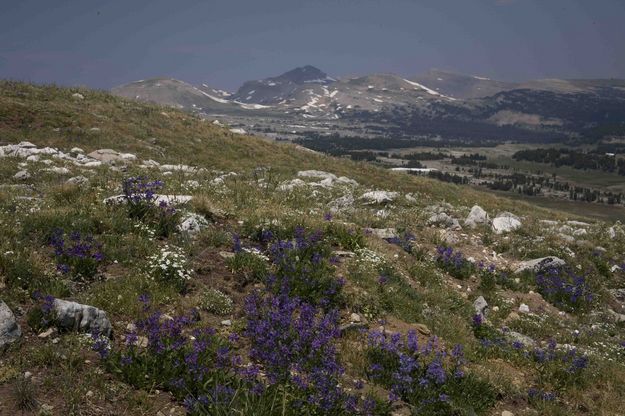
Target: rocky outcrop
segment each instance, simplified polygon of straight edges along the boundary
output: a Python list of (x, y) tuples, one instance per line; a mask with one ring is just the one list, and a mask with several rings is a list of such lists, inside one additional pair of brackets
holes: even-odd
[(521, 273), (527, 271), (538, 273), (543, 272), (550, 269), (555, 268), (563, 267), (566, 263), (565, 261), (557, 257), (553, 256), (545, 257), (521, 262), (515, 271), (515, 273)]
[(429, 217), (427, 221), (428, 225), (432, 225), (439, 226), (452, 229), (453, 230), (460, 230), (461, 227), (457, 219), (454, 218), (443, 212), (433, 214)]
[(105, 163), (113, 164), (116, 162), (120, 162), (131, 161), (136, 160), (136, 155), (128, 153), (121, 153), (111, 149), (101, 149), (90, 152), (87, 156), (98, 161)]
[(326, 172), (317, 170), (307, 170), (305, 171), (299, 171), (297, 174), (298, 177), (303, 177), (319, 179), (330, 179), (335, 180), (339, 178), (335, 175), (331, 173)]
[(381, 191), (370, 191), (365, 193), (360, 197), (368, 203), (375, 203), (379, 204), (384, 203), (389, 203), (395, 200), (399, 196), (399, 192)]
[(377, 237), (383, 239), (388, 239), (395, 238), (399, 236), (395, 228), (370, 228), (372, 229), (368, 229), (368, 232)]
[(110, 337), (112, 328), (105, 312), (92, 306), (80, 304), (75, 302), (58, 299), (54, 299), (52, 312), (54, 317), (54, 322), (59, 329), (84, 332), (93, 332)]
[(15, 318), (14, 314), (6, 304), (0, 299), (0, 351), (10, 344), (16, 342), (22, 335), (20, 327)]

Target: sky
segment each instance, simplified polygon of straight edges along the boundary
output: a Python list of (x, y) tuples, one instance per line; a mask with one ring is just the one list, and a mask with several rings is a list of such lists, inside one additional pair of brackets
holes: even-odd
[(310, 64), (336, 77), (388, 72), (408, 77), (434, 68), (511, 81), (545, 78), (625, 78), (625, 0), (208, 0), (200, 1), (118, 0), (0, 0), (0, 78), (73, 86), (78, 85), (107, 89), (131, 81), (156, 77), (171, 77), (194, 83), (205, 83), (217, 88), (236, 90), (244, 81), (278, 75), (296, 67)]

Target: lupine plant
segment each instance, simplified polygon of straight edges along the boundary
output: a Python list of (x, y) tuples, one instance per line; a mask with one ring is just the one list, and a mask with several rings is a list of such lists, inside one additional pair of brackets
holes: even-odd
[(585, 371), (589, 365), (589, 357), (575, 348), (563, 345), (559, 347), (554, 339), (550, 339), (545, 347), (526, 345), (521, 341), (506, 337), (510, 329), (504, 328), (500, 331), (495, 330), (492, 326), (486, 323), (481, 315), (475, 315), (472, 323), (475, 335), (479, 339), (483, 352), (497, 356), (504, 356), (522, 361), (525, 365), (531, 364), (540, 375), (540, 384), (544, 387), (562, 389), (572, 385), (583, 383)]
[(164, 182), (159, 180), (152, 181), (144, 177), (140, 176), (138, 177), (131, 177), (124, 180), (122, 186), (123, 193), (128, 204), (129, 214), (130, 218), (142, 219), (149, 215), (154, 206), (157, 194), (164, 186)]
[[(136, 329), (126, 334), (122, 348), (111, 349), (109, 344), (95, 333), (91, 348), (98, 352), (110, 370), (120, 375), (127, 382), (138, 387), (167, 389), (183, 402), (190, 415), (258, 414), (295, 416), (303, 414), (328, 415), (376, 415), (387, 414), (387, 407), (370, 398), (362, 400), (345, 392), (338, 384), (342, 370), (338, 362), (334, 346), (338, 332), (336, 312), (328, 313), (286, 295), (276, 296), (270, 293), (255, 292), (245, 301), (249, 322), (242, 339), (234, 332), (226, 338), (217, 334), (212, 328), (194, 328), (196, 313), (170, 318), (152, 310), (147, 297), (143, 295), (145, 317), (136, 322)], [(243, 345), (250, 345), (250, 362), (246, 362), (240, 352)]]
[(67, 234), (61, 229), (55, 229), (49, 240), (49, 244), (54, 248), (54, 254), (57, 266), (57, 271), (63, 274), (68, 274), (74, 277), (88, 279), (94, 277), (98, 270), (98, 267), (104, 259), (104, 255), (102, 251), (102, 245), (95, 240), (92, 235), (82, 235), (78, 230)]
[(437, 249), (436, 262), (440, 268), (444, 270), (454, 277), (460, 279), (466, 279), (472, 275), (475, 271), (475, 267), (473, 263), (467, 260), (461, 251), (454, 251), (452, 247), (439, 246)]
[(320, 305), (327, 309), (331, 309), (342, 303), (342, 289), (344, 281), (335, 277), (333, 267), (330, 247), (324, 242), (322, 233), (318, 231), (307, 235), (303, 228), (299, 227), (295, 230), (294, 240), (277, 240), (270, 245), (269, 252), (276, 272), (267, 278), (267, 286), (275, 293), (283, 293), (286, 289), (290, 295), (301, 299), (315, 305)]
[(28, 324), (33, 330), (38, 331), (48, 327), (53, 323), (55, 318), (54, 313), (54, 297), (50, 295), (43, 295), (40, 291), (35, 291), (32, 296), (36, 303), (35, 307), (31, 308), (28, 313), (27, 320)]
[(590, 288), (583, 274), (578, 274), (569, 268), (551, 268), (536, 275), (536, 284), (539, 292), (549, 301), (558, 307), (567, 309), (573, 311), (586, 309), (591, 305), (595, 297)]
[(158, 197), (157, 192), (163, 189), (165, 182), (158, 180), (150, 180), (144, 177), (140, 176), (127, 178), (122, 185), (123, 193), (127, 204), (129, 217), (143, 221), (154, 225), (158, 237), (166, 237), (173, 233), (178, 224), (180, 215), (178, 211), (164, 200), (158, 201)]
[(368, 333), (367, 362), (367, 374), (369, 379), (384, 386), (390, 390), (390, 399), (394, 401), (400, 399), (407, 403), (414, 414), (426, 415), (456, 414), (461, 409), (472, 409), (477, 413), (491, 406), (495, 400), (494, 392), (489, 385), (465, 374), (463, 349), (461, 345), (457, 345), (449, 352), (441, 347), (436, 337), (432, 337), (426, 342), (420, 344), (416, 331), (409, 331), (405, 338), (399, 333), (387, 333), (379, 331), (372, 331)]
[(416, 238), (412, 233), (408, 232), (404, 232), (402, 235), (389, 238), (386, 239), (387, 242), (397, 245), (403, 249), (406, 253), (412, 253), (414, 248), (414, 242)]
[(305, 415), (317, 408), (323, 410), (324, 414), (340, 414), (346, 403), (347, 397), (338, 386), (339, 378), (343, 371), (338, 361), (334, 343), (339, 334), (337, 311), (326, 313), (296, 298), (291, 298), (286, 294), (278, 295), (268, 294), (264, 296), (255, 291), (246, 301), (246, 314), (248, 318), (248, 325), (244, 335), (251, 341), (250, 357), (262, 365), (267, 374), (269, 384), (281, 383), (289, 385), (304, 397), (293, 404)]

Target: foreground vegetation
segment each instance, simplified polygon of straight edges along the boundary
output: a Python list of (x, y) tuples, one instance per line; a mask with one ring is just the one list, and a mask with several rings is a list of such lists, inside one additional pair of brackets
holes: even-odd
[[(28, 141), (40, 148), (52, 146), (69, 154), (75, 146), (87, 153), (104, 147), (134, 154), (138, 160), (85, 168), (54, 157), (26, 158), (12, 156), (0, 157), (0, 297), (15, 313), (24, 335), (0, 356), (0, 414), (168, 414), (349, 415), (354, 414), (495, 415), (507, 410), (516, 415), (620, 414), (625, 383), (625, 331), (618, 317), (620, 302), (612, 290), (623, 288), (622, 257), (625, 235), (618, 224), (568, 222), (576, 218), (426, 178), (391, 173), (366, 164), (337, 159), (232, 133), (183, 112), (121, 100), (100, 92), (6, 82), (0, 83), (0, 145)], [(438, 209), (463, 219), (475, 203), (490, 212), (512, 211), (523, 219), (520, 230), (498, 235), (487, 224), (458, 231), (431, 223), (430, 215)], [(69, 299), (105, 310), (113, 328), (112, 335), (62, 330), (53, 311), (54, 299)], [(554, 255), (566, 261), (566, 267), (535, 272), (514, 273), (520, 261)], [(372, 189), (398, 193), (378, 202), (363, 198)], [(159, 195), (192, 196), (190, 200), (158, 200)], [(489, 307), (479, 310), (473, 304), (482, 295)], [(105, 198), (122, 194), (120, 203), (104, 203)], [(180, 227), (193, 218), (198, 227)], [(31, 176), (14, 177), (22, 169)], [(67, 181), (80, 175), (86, 181)]]

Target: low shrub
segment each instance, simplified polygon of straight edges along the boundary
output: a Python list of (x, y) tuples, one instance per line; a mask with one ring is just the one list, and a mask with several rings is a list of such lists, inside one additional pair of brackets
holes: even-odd
[(172, 285), (182, 292), (185, 289), (188, 282), (191, 278), (191, 270), (188, 268), (187, 259), (181, 248), (167, 244), (162, 247), (158, 253), (148, 258), (147, 269), (147, 274), (150, 279), (167, 283)]
[(455, 251), (451, 247), (439, 246), (437, 249), (436, 262), (439, 267), (444, 270), (452, 276), (459, 279), (468, 279), (475, 271), (475, 265), (466, 259), (462, 253), (463, 252)]
[(104, 261), (104, 255), (102, 251), (102, 244), (98, 243), (91, 235), (82, 235), (78, 230), (67, 234), (61, 229), (55, 230), (50, 238), (49, 243), (54, 249), (54, 254), (57, 266), (57, 271), (63, 274), (68, 274), (75, 278), (89, 279), (94, 277), (98, 271), (98, 267)]
[(591, 290), (586, 278), (583, 274), (578, 274), (569, 268), (551, 268), (536, 275), (536, 283), (538, 291), (542, 294), (544, 298), (556, 306), (571, 311), (587, 310), (592, 304), (595, 298), (595, 294)]
[(389, 389), (391, 400), (401, 399), (409, 405), (413, 414), (426, 415), (446, 415), (482, 413), (495, 404), (496, 394), (489, 384), (464, 373), (464, 356), (462, 346), (457, 345), (449, 352), (441, 348), (436, 337), (431, 337), (425, 345), (420, 345), (415, 331), (409, 331), (405, 338), (399, 333), (389, 334), (379, 331), (373, 331), (368, 334), (367, 359), (367, 374), (369, 379)]
[(290, 296), (297, 297), (314, 305), (319, 305), (327, 309), (335, 308), (344, 302), (342, 294), (343, 280), (335, 278), (331, 247), (323, 239), (323, 234), (319, 231), (308, 234), (299, 226), (295, 231), (294, 240), (278, 240), (269, 246), (269, 251), (274, 267), (274, 273), (267, 278), (267, 285), (275, 294), (288, 292)]
[(233, 302), (231, 298), (227, 295), (219, 290), (210, 288), (204, 291), (201, 296), (200, 307), (205, 310), (211, 313), (218, 315), (226, 315), (230, 314), (233, 310)]

